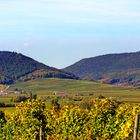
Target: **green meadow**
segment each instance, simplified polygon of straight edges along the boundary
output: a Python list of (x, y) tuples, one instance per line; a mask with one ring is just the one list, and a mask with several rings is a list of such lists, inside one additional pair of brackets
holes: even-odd
[(62, 93), (71, 95), (84, 96), (90, 96), (97, 97), (101, 95), (105, 97), (109, 97), (116, 98), (121, 101), (132, 102), (140, 102), (140, 89), (133, 87), (128, 87), (118, 86), (103, 84), (95, 82), (85, 81), (77, 80), (59, 79), (39, 79), (35, 80), (24, 82), (17, 83), (13, 85), (11, 85), (10, 89), (19, 89), (24, 90), (28, 92), (31, 92), (38, 95), (38, 96), (43, 97), (41, 96), (51, 95), (54, 93)]
[[(58, 101), (62, 104), (69, 103), (74, 103), (75, 101), (76, 105), (82, 101), (87, 101), (95, 97), (101, 97), (99, 96), (108, 97), (115, 98), (115, 99), (123, 102), (134, 103), (140, 103), (140, 89), (134, 87), (126, 86), (111, 85), (103, 84), (97, 82), (87, 81), (78, 80), (58, 79), (53, 78), (51, 79), (38, 79), (24, 82), (20, 82), (12, 85), (10, 86), (9, 90), (12, 90), (17, 89), (27, 91), (25, 92), (36, 94), (38, 98), (39, 97), (43, 99), (47, 99), (50, 98), (50, 100), (46, 100), (49, 102), (47, 102), (48, 106), (50, 106), (50, 102), (53, 97), (59, 97), (62, 99)], [(13, 103), (12, 99), (17, 97), (18, 96), (24, 96), (24, 94), (7, 94), (9, 95), (4, 95), (0, 96), (0, 102), (3, 103), (8, 103), (6, 104)], [(1, 108), (1, 110), (8, 110), (6, 111), (11, 112), (13, 111), (13, 107), (9, 108)], [(3, 87), (5, 86), (0, 86), (1, 89), (5, 88)], [(66, 100), (68, 96), (69, 100)], [(66, 98), (63, 97), (65, 96)]]

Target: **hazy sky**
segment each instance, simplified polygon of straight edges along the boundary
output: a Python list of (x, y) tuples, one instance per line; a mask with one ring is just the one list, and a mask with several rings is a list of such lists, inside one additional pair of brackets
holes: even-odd
[(134, 51), (140, 51), (140, 0), (0, 0), (0, 50), (6, 50), (20, 52), (48, 65), (60, 68), (67, 66), (83, 58), (88, 57), (95, 56), (108, 53), (129, 52)]

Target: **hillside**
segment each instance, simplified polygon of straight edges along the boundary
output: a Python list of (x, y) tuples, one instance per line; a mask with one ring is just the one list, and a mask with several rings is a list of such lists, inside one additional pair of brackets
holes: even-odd
[[(62, 96), (62, 95), (74, 98), (83, 98), (83, 100), (89, 100), (90, 98), (102, 96), (107, 97), (117, 98), (119, 100), (125, 102), (131, 102), (135, 103), (140, 101), (140, 89), (133, 87), (126, 87), (114, 85), (102, 84), (98, 82), (87, 81), (79, 80), (67, 79), (49, 78), (43, 79), (37, 79), (24, 82), (18, 82), (14, 84), (10, 85), (10, 90), (16, 90), (14, 89), (24, 90), (28, 92), (32, 91), (32, 93), (37, 94), (38, 97), (40, 97), (44, 98), (49, 96), (53, 96), (53, 93), (57, 93), (57, 96)], [(0, 101), (4, 99), (4, 97), (3, 96), (1, 99), (0, 97)], [(6, 99), (5, 100), (7, 99), (7, 96), (5, 96)], [(10, 96), (9, 94), (8, 98)], [(72, 99), (69, 100), (72, 101)]]
[(140, 84), (140, 52), (136, 52), (134, 53), (129, 53), (115, 54), (111, 54), (105, 55), (89, 58), (84, 59), (64, 69), (65, 71), (70, 72), (78, 76), (82, 79), (91, 80), (96, 80), (100, 81), (104, 83), (115, 84), (132, 85), (139, 86)]
[(45, 78), (50, 77), (66, 78), (75, 79), (76, 77), (72, 74), (65, 72), (62, 71), (45, 65), (34, 60), (33, 59), (18, 53), (12, 52), (1, 51), (0, 54), (0, 84), (11, 84), (18, 80), (23, 81), (29, 80), (41, 77)]

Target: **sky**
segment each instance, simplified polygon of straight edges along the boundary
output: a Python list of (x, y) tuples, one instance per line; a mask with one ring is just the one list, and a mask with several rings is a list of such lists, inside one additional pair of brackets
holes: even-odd
[(131, 52), (140, 51), (140, 0), (0, 0), (0, 51), (11, 51), (18, 52), (31, 57), (38, 61), (57, 68), (63, 68), (76, 62), (83, 58), (93, 57), (104, 54), (113, 53)]

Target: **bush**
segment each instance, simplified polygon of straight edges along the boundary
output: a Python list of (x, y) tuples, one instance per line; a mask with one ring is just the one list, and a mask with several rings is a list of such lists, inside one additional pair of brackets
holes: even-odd
[(20, 102), (25, 101), (29, 99), (29, 97), (25, 96), (17, 96), (11, 100), (14, 102)]
[(39, 130), (41, 127), (45, 138), (49, 140), (55, 139), (60, 140), (79, 140), (83, 139), (88, 140), (131, 140), (133, 135), (133, 131), (134, 125), (135, 115), (140, 112), (140, 106), (137, 104), (121, 104), (111, 99), (93, 99), (90, 110), (81, 108), (77, 106), (63, 106), (62, 108), (56, 109), (58, 102), (57, 100), (53, 100), (52, 103), (54, 105), (51, 109), (47, 109), (44, 102), (40, 100), (34, 100), (25, 102), (21, 102), (16, 108), (16, 112), (5, 118), (4, 112), (0, 112), (0, 139), (9, 140), (37, 140), (39, 137)]
[(0, 103), (0, 107), (15, 107), (15, 105), (14, 104), (10, 104)]

